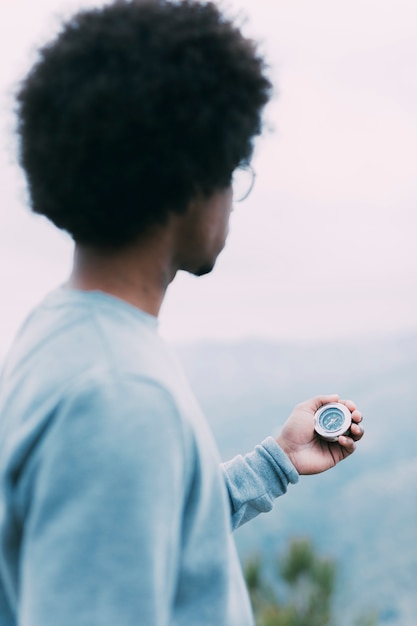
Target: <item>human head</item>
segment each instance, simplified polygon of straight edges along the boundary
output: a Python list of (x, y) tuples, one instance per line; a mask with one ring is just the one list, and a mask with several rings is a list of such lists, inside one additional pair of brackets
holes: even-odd
[(183, 213), (196, 193), (208, 197), (216, 191), (227, 188), (236, 167), (250, 160), (254, 137), (261, 132), (261, 112), (270, 95), (271, 84), (265, 74), (265, 65), (253, 42), (243, 37), (238, 28), (211, 2), (154, 0), (117, 0), (108, 6), (81, 11), (66, 23), (56, 39), (41, 49), (36, 63), (21, 85), (17, 96), (20, 161), (27, 177), (32, 209), (71, 234), (76, 243), (86, 246), (120, 248), (132, 242), (152, 225), (164, 223), (170, 212)]

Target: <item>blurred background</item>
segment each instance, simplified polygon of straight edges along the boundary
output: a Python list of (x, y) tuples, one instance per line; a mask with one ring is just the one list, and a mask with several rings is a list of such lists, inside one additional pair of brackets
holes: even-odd
[[(283, 602), (289, 602), (289, 592), (275, 580), (275, 559), (295, 539), (306, 536), (316, 551), (336, 564), (336, 585), (332, 601), (334, 615), (332, 624), (381, 624), (415, 626), (417, 561), (417, 460), (414, 443), (417, 433), (415, 394), (417, 375), (417, 79), (417, 6), (414, 0), (351, 0), (348, 4), (324, 0), (235, 0), (222, 4), (228, 14), (236, 16), (245, 33), (259, 41), (276, 89), (273, 100), (265, 112), (265, 132), (256, 144), (253, 165), (258, 176), (250, 198), (235, 207), (228, 244), (211, 275), (198, 279), (181, 274), (170, 289), (160, 318), (161, 333), (177, 348), (217, 437), (224, 458), (251, 448), (263, 437), (277, 430), (294, 404), (311, 395), (336, 392), (355, 400), (365, 415), (367, 433), (355, 456), (325, 476), (306, 478), (276, 505), (274, 512), (238, 531), (236, 537), (244, 563), (258, 553)], [(95, 6), (97, 1), (30, 0), (1, 0), (0, 17), (0, 359), (4, 356), (22, 320), (43, 295), (67, 278), (72, 258), (72, 242), (42, 219), (29, 213), (24, 180), (17, 167), (12, 92), (36, 57), (36, 48), (56, 32), (62, 19), (80, 7)]]

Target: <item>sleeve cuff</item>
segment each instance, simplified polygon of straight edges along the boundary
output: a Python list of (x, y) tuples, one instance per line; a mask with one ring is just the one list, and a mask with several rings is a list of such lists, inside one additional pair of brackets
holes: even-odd
[[(275, 470), (280, 476), (285, 475), (289, 483), (296, 484), (299, 480), (299, 476), (298, 472), (286, 454), (278, 444), (274, 438), (271, 436), (268, 437), (260, 444), (268, 454), (272, 465)], [(279, 489), (275, 497), (278, 497), (281, 493)]]

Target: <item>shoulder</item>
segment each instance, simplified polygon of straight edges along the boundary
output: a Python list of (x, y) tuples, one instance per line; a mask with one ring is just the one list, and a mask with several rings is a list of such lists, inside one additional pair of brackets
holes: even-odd
[[(111, 371), (114, 378), (121, 379), (126, 372), (139, 376), (143, 375), (167, 382), (172, 372), (168, 348), (158, 335), (154, 321), (138, 310), (104, 294), (74, 293), (62, 289), (51, 294), (29, 317), (14, 342), (6, 361), (0, 394), (17, 395), (23, 388), (28, 401), (33, 404), (41, 397), (55, 399), (57, 395), (66, 393), (70, 384), (75, 388), (79, 379), (89, 379), (106, 370)], [(92, 387), (99, 391), (100, 384)]]
[[(174, 400), (168, 391), (153, 381), (131, 377), (114, 379), (108, 370), (94, 371), (72, 383), (60, 399), (41, 432), (28, 434), (20, 443), (29, 450), (19, 471), (22, 500), (28, 502), (35, 486), (50, 485), (51, 479), (64, 493), (78, 484), (77, 491), (83, 490), (93, 495), (98, 490), (108, 490), (109, 498), (113, 491), (148, 492), (148, 483), (153, 485), (154, 492), (168, 497), (170, 489), (179, 498), (183, 497), (184, 486), (190, 482), (194, 460), (193, 436), (182, 417)], [(120, 497), (114, 494), (110, 498)]]
[(183, 416), (174, 396), (164, 385), (152, 378), (130, 373), (117, 373), (107, 368), (97, 368), (77, 378), (63, 394), (57, 408), (56, 422), (65, 426), (65, 430), (74, 438), (83, 440), (92, 434), (104, 445), (114, 448), (117, 442), (123, 443), (124, 447), (131, 447), (133, 441), (136, 451), (140, 448), (153, 449), (158, 447), (164, 439), (169, 440), (178, 450), (187, 446), (187, 423)]

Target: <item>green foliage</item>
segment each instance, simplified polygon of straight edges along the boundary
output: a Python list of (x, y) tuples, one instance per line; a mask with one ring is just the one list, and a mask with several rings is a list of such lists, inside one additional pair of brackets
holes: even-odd
[[(335, 618), (332, 612), (332, 600), (335, 588), (337, 568), (334, 561), (322, 557), (317, 554), (310, 540), (306, 539), (293, 539), (286, 553), (278, 559), (276, 573), (280, 582), (285, 584), (286, 588), (285, 601), (279, 598), (276, 589), (278, 585), (267, 582), (261, 557), (257, 555), (247, 560), (244, 570), (247, 584), (251, 599), (257, 626), (336, 626)], [(354, 626), (376, 626), (376, 615), (359, 617), (356, 621)]]
[(263, 565), (261, 556), (257, 555), (247, 560), (244, 570), (245, 577), (253, 608), (255, 615), (262, 615), (262, 626), (274, 625), (273, 618), (278, 607), (277, 598), (273, 587), (266, 582), (263, 575)]
[(377, 613), (373, 611), (368, 615), (366, 615), (358, 617), (355, 621), (355, 622), (354, 626), (377, 626), (378, 621)]
[(310, 541), (306, 539), (292, 541), (287, 554), (278, 564), (278, 569), (283, 579), (291, 589), (292, 595), (291, 603), (298, 618), (296, 622), (297, 626), (325, 626), (331, 623), (331, 599), (334, 588), (336, 571), (335, 564), (331, 561), (320, 557), (316, 554)]

